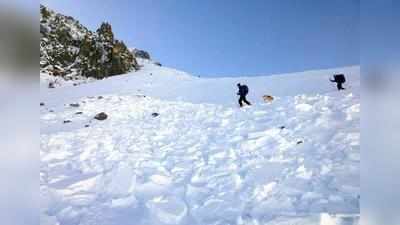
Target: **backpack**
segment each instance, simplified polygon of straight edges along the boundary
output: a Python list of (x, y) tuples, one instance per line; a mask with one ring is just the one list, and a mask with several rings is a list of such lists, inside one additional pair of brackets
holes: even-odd
[(248, 85), (244, 85), (242, 86), (243, 90), (243, 92), (246, 96), (248, 94), (249, 90), (247, 86)]
[(335, 74), (334, 77), (334, 79), (336, 82), (345, 83), (346, 81), (344, 74)]

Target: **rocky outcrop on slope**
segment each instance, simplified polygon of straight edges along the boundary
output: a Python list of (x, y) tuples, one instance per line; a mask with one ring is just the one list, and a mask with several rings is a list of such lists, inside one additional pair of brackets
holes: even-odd
[(105, 77), (126, 73), (139, 68), (135, 57), (129, 50), (123, 42), (115, 39), (111, 25), (105, 22), (94, 32), (89, 30), (72, 17), (63, 15), (55, 12), (42, 5), (40, 7), (40, 31), (41, 35), (40, 48), (40, 68), (41, 72), (69, 79), (73, 79), (77, 77), (92, 77), (97, 79), (101, 79)]
[(154, 61), (150, 55), (147, 51), (135, 48), (130, 48), (131, 53), (132, 53), (137, 60), (139, 66), (143, 66), (145, 64), (154, 64), (152, 65), (163, 66), (158, 61)]
[(131, 50), (132, 53), (135, 57), (149, 60), (151, 59), (150, 54), (146, 51), (134, 48), (134, 49)]

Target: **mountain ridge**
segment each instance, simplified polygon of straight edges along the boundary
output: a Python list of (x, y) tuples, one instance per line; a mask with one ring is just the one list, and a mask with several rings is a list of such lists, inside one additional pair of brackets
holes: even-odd
[(40, 43), (40, 72), (62, 77), (67, 80), (85, 77), (90, 77), (98, 79), (115, 75), (123, 74), (133, 71), (138, 70), (139, 66), (136, 60), (137, 58), (127, 47), (123, 41), (116, 39), (110, 24), (104, 21), (96, 31), (91, 31), (72, 17), (58, 13), (50, 9), (43, 5), (40, 5), (40, 32), (41, 36)]

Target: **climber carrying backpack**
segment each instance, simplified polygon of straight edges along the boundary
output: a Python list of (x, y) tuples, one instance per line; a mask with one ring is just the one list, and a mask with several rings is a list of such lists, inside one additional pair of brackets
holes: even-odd
[(331, 78), (330, 81), (333, 82), (337, 83), (337, 88), (340, 92), (340, 90), (344, 90), (346, 89), (342, 87), (343, 83), (347, 82), (346, 81), (344, 74), (337, 74), (333, 75), (334, 80), (333, 78), (333, 81)]
[(240, 96), (238, 101), (241, 108), (243, 106), (243, 102), (247, 104), (247, 105), (251, 105), (251, 103), (247, 101), (246, 96), (248, 94), (249, 90), (250, 89), (246, 86), (248, 85), (242, 85), (239, 83), (238, 82), (237, 86), (239, 89), (237, 95), (239, 95)]

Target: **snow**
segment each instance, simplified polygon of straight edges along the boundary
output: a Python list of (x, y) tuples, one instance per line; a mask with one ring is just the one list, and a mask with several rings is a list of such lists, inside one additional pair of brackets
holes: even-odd
[[(47, 88), (46, 75), (41, 75), (41, 102), (46, 104), (40, 108), (41, 150), (40, 190), (42, 199), (41, 214), (41, 224), (84, 225), (113, 225), (178, 224), (182, 225), (237, 224), (249, 225), (253, 224), (298, 225), (312, 224), (335, 225), (358, 224), (360, 192), (359, 168), (360, 164), (360, 74), (358, 66), (337, 69), (305, 72), (293, 74), (257, 77), (200, 78), (180, 71), (143, 62), (143, 68), (137, 72), (73, 86), (67, 83), (52, 89)], [(249, 100), (254, 104), (250, 107), (237, 108), (236, 85), (239, 81), (250, 86)], [(339, 92), (327, 79), (336, 72), (346, 73), (347, 77), (346, 90)], [(106, 112), (109, 116), (107, 120), (99, 121), (92, 119), (98, 112)], [(274, 96), (274, 102), (265, 103), (261, 97), (266, 94)], [(71, 107), (69, 103), (79, 103), (80, 107)], [(157, 118), (151, 115), (156, 112)]]

